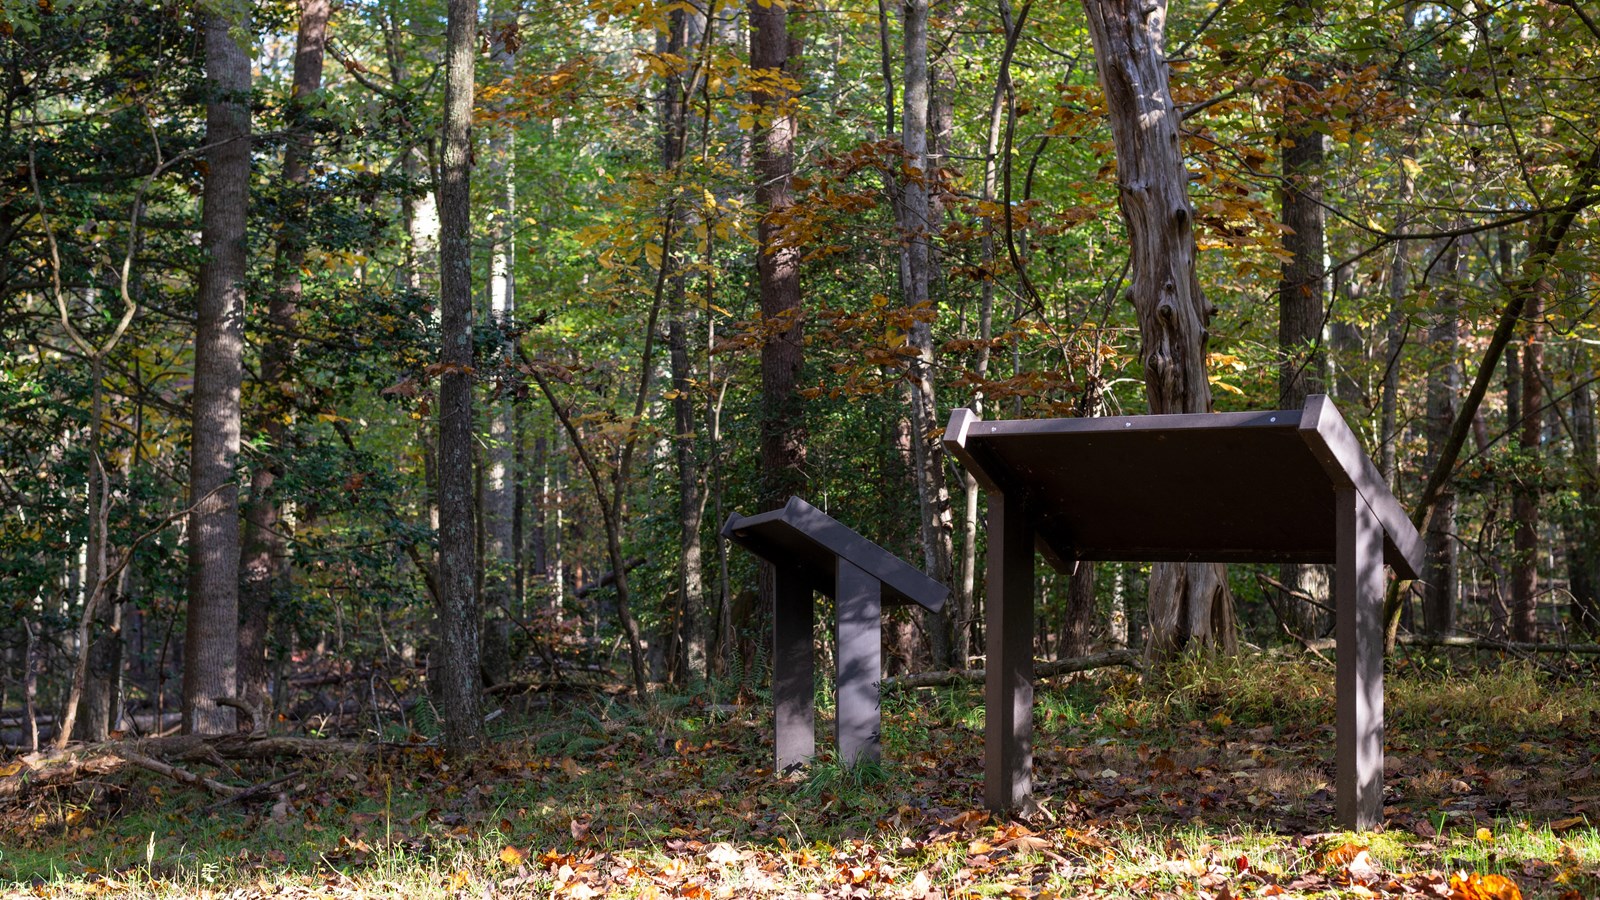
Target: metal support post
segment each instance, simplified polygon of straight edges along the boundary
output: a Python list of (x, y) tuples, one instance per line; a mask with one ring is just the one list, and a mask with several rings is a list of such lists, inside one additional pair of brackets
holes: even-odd
[(1384, 583), (1382, 526), (1360, 494), (1353, 488), (1336, 489), (1336, 625), (1337, 659), (1336, 820), (1341, 827), (1365, 832), (1382, 822), (1383, 760), (1383, 636), (1381, 616)]
[(850, 766), (862, 761), (877, 761), (881, 758), (879, 685), (881, 674), (881, 584), (876, 578), (841, 557), (837, 562), (836, 581), (837, 662), (836, 681), (837, 715), (836, 723), (839, 758), (843, 765)]
[(1034, 529), (1023, 500), (998, 491), (988, 494), (987, 632), (985, 754), (985, 805), (999, 813), (1018, 808), (1031, 794), (1033, 681)]

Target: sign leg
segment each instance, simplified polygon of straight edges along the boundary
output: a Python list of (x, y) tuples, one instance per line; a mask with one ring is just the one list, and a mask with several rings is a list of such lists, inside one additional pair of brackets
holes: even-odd
[(1337, 489), (1336, 610), (1337, 669), (1336, 818), (1339, 826), (1360, 832), (1382, 823), (1383, 759), (1383, 636), (1381, 614), (1384, 588), (1382, 527), (1362, 497), (1354, 489)]
[(814, 617), (813, 591), (798, 572), (774, 565), (774, 611), (773, 697), (775, 718), (775, 771), (784, 774), (811, 760), (815, 753), (813, 627)]
[(1034, 533), (1022, 499), (995, 492), (988, 494), (987, 630), (985, 752), (985, 805), (996, 813), (1016, 809), (1031, 795), (1031, 746), (1033, 697)]
[(837, 561), (836, 586), (837, 649), (836, 693), (837, 701), (837, 738), (840, 761), (847, 767), (863, 761), (875, 761), (881, 758), (880, 736), (881, 618), (881, 584), (876, 578), (840, 557)]

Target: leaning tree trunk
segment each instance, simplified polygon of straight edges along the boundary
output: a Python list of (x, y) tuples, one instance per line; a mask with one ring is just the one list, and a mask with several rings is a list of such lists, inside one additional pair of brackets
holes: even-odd
[(221, 1), (211, 4), (205, 22), (208, 100), (205, 143), (209, 147), (202, 202), (202, 265), (199, 279), (195, 342), (190, 476), (189, 579), (182, 686), (183, 731), (194, 734), (215, 734), (234, 729), (233, 709), (216, 704), (217, 697), (231, 698), (237, 689), (238, 575), (240, 552), (238, 488), (234, 480), (241, 430), (242, 327), (247, 256), (245, 243), (250, 172), (250, 54), (240, 42), (250, 34), (249, 3)]
[[(1139, 320), (1147, 402), (1151, 414), (1210, 412), (1211, 396), (1206, 369), (1208, 324), (1216, 309), (1204, 297), (1195, 272), (1195, 244), (1177, 114), (1171, 98), (1162, 43), (1167, 6), (1164, 0), (1084, 0), (1095, 51), (1098, 75), (1106, 97), (1117, 159), (1120, 206), (1130, 242), (1131, 282), (1128, 294)], [(1199, 563), (1158, 563), (1151, 572), (1149, 602), (1151, 630), (1147, 651), (1152, 659), (1168, 658), (1190, 647), (1219, 647), (1231, 653), (1235, 647), (1231, 594), (1223, 565)]]
[(439, 703), (446, 746), (456, 751), (467, 750), (481, 741), (479, 612), (475, 589), (474, 516), (472, 462), (473, 454), (471, 227), (470, 196), (471, 136), (477, 21), (476, 0), (449, 0), (444, 115), (439, 189), (441, 316), (441, 376), (438, 435), (439, 555), (439, 637), (436, 699)]
[(301, 271), (306, 257), (308, 202), (304, 193), (309, 178), (313, 138), (307, 119), (312, 100), (321, 84), (330, 0), (302, 0), (287, 123), (292, 135), (285, 150), (282, 181), (291, 197), (277, 235), (273, 275), (275, 288), (268, 299), (268, 328), (260, 360), (261, 402), (256, 414), (267, 448), (267, 457), (252, 470), (250, 500), (246, 508), (240, 579), (239, 664), (238, 695), (265, 710), (270, 700), (267, 640), (275, 590), (286, 580), (288, 560), (283, 532), (281, 500), (274, 496), (274, 486), (287, 448), (289, 395), (281, 383), (291, 375), (293, 321), (303, 294)]
[[(943, 454), (938, 445), (933, 343), (931, 322), (936, 310), (931, 298), (933, 214), (929, 194), (937, 185), (936, 169), (928, 163), (928, 128), (931, 89), (928, 61), (928, 0), (908, 0), (904, 5), (904, 99), (902, 109), (902, 142), (907, 165), (900, 184), (901, 278), (905, 305), (915, 316), (906, 338), (914, 355), (908, 359), (914, 476), (919, 504), (921, 541), (928, 575), (943, 585), (951, 582), (952, 530), (949, 492), (944, 476)], [(935, 668), (953, 665), (950, 618), (944, 611), (925, 613), (925, 625)]]

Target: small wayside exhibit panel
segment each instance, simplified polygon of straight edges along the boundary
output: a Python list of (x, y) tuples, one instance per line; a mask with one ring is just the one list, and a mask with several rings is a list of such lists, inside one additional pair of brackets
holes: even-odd
[(941, 609), (949, 593), (947, 588), (797, 496), (792, 498), (781, 508), (750, 516), (730, 515), (722, 531), (726, 537), (774, 565), (785, 568), (805, 579), (812, 589), (831, 597), (835, 595), (838, 562), (844, 559), (882, 583), (883, 602), (893, 604), (915, 603), (933, 611)]

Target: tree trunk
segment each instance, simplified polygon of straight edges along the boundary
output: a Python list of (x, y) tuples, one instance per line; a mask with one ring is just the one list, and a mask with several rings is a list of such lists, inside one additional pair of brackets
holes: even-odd
[[(486, 611), (510, 610), (516, 593), (515, 572), (515, 442), (516, 428), (514, 399), (508, 392), (487, 400), (488, 434), (482, 458), (480, 505), (482, 520), (481, 585)], [(488, 316), (501, 329), (510, 328), (516, 305), (515, 264), (516, 181), (516, 135), (509, 123), (490, 124), (486, 152), (489, 165), (488, 177), (498, 201), (492, 214)], [(509, 44), (496, 34), (492, 59), (507, 79), (515, 75), (515, 58)], [(517, 19), (514, 11), (500, 18), (497, 29), (513, 29)], [(503, 349), (508, 368), (513, 351), (509, 344)]]
[[(1452, 474), (1457, 460), (1504, 351), (1526, 306), (1543, 288), (1550, 266), (1579, 214), (1600, 199), (1595, 183), (1600, 176), (1600, 148), (1574, 166), (1572, 192), (1564, 204), (1544, 212), (1536, 220), (1536, 230), (1529, 253), (1516, 277), (1501, 279), (1505, 303), (1495, 330), (1488, 342), (1470, 387), (1451, 427), (1450, 434), (1431, 470), (1411, 514), (1413, 525), (1420, 528)], [(1385, 602), (1386, 648), (1393, 649), (1401, 609), (1397, 592), (1391, 591)]]
[(233, 730), (235, 710), (215, 703), (217, 697), (231, 697), (237, 689), (239, 535), (239, 510), (235, 466), (240, 445), (243, 321), (247, 256), (245, 243), (250, 172), (250, 53), (239, 41), (250, 36), (249, 5), (239, 0), (219, 0), (209, 6), (205, 22), (208, 100), (205, 143), (209, 146), (202, 202), (202, 252), (195, 335), (192, 443), (190, 473), (189, 574), (182, 688), (183, 731), (193, 734), (215, 734)]
[[(906, 157), (906, 170), (900, 182), (901, 279), (905, 306), (915, 316), (906, 341), (915, 354), (908, 361), (913, 457), (913, 471), (919, 503), (921, 541), (928, 576), (947, 586), (951, 580), (952, 537), (950, 498), (944, 475), (943, 454), (939, 447), (931, 322), (937, 311), (931, 298), (933, 217), (929, 193), (937, 188), (937, 176), (928, 155), (928, 126), (931, 88), (928, 61), (928, 0), (907, 0), (904, 5), (904, 98), (902, 106), (902, 142)], [(953, 638), (945, 612), (925, 613), (924, 621), (934, 667), (952, 666)]]
[[(1131, 285), (1127, 293), (1139, 320), (1147, 400), (1150, 413), (1203, 413), (1212, 410), (1206, 367), (1208, 324), (1216, 309), (1204, 298), (1195, 271), (1195, 246), (1177, 113), (1171, 100), (1162, 43), (1167, 6), (1164, 0), (1084, 0), (1095, 51), (1097, 72), (1107, 100), (1118, 166), (1119, 203), (1127, 228), (1131, 259)], [(1151, 573), (1149, 601), (1151, 632), (1147, 649), (1153, 661), (1170, 657), (1190, 647), (1219, 647), (1230, 653), (1235, 649), (1232, 602), (1223, 565), (1188, 563), (1158, 563)]]
[[(674, 460), (677, 472), (679, 527), (678, 539), (677, 608), (672, 615), (674, 652), (667, 668), (675, 683), (706, 675), (706, 626), (702, 544), (700, 535), (704, 505), (700, 466), (697, 459), (696, 411), (688, 344), (691, 316), (686, 307), (686, 280), (678, 262), (678, 253), (663, 253), (662, 265), (668, 267), (669, 317), (669, 372), (672, 383), (674, 426)], [(670, 179), (675, 177), (686, 148), (688, 105), (682, 73), (673, 68), (665, 80), (661, 104), (661, 164)], [(685, 57), (692, 21), (685, 9), (675, 7), (669, 15), (669, 32), (657, 41), (659, 50), (679, 58)], [(681, 221), (677, 231), (687, 232)]]
[(75, 714), (81, 713), (70, 737), (91, 742), (105, 741), (115, 724), (111, 719), (116, 683), (121, 664), (121, 638), (116, 624), (115, 597), (102, 583), (108, 576), (109, 479), (102, 454), (101, 435), (104, 419), (104, 353), (91, 356), (91, 409), (88, 428), (91, 470), (88, 488), (88, 534), (83, 595), (87, 607), (83, 613), (88, 627), (82, 630), (78, 652), (86, 655), (79, 708), (65, 710), (60, 738), (65, 739)]
[[(1313, 23), (1298, 21), (1320, 13), (1316, 0), (1290, 0), (1285, 5), (1292, 36), (1289, 54), (1300, 68), (1289, 72), (1290, 84), (1284, 89), (1281, 132), (1283, 184), (1280, 193), (1282, 223), (1287, 229), (1282, 242), (1290, 258), (1283, 262), (1278, 289), (1279, 409), (1299, 409), (1309, 394), (1324, 392), (1321, 329), (1326, 304), (1325, 247), (1321, 181), (1325, 154), (1325, 139), (1307, 115), (1304, 104), (1323, 88), (1321, 77), (1301, 62), (1309, 51), (1299, 32)], [(1307, 638), (1321, 633), (1322, 618), (1318, 603), (1327, 604), (1330, 584), (1327, 567), (1307, 564), (1281, 565), (1278, 579), (1292, 591), (1282, 598), (1295, 632)]]
[(456, 751), (469, 749), (481, 741), (479, 611), (475, 588), (472, 455), (473, 439), (473, 366), (470, 181), (471, 159), (471, 124), (477, 44), (477, 6), (475, 0), (449, 0), (448, 11), (444, 116), (439, 190), (441, 309), (441, 376), (438, 434), (439, 530), (439, 684), (435, 693), (440, 709), (446, 746)]
[(1518, 425), (1519, 468), (1523, 475), (1513, 481), (1513, 558), (1510, 632), (1513, 641), (1534, 642), (1537, 636), (1537, 582), (1539, 507), (1539, 482), (1541, 478), (1541, 438), (1545, 414), (1543, 398), (1543, 297), (1549, 291), (1546, 283), (1533, 286), (1525, 314), (1527, 336), (1521, 352), (1521, 419)]
[[(776, 86), (772, 92), (752, 91), (752, 101), (760, 111), (754, 159), (757, 206), (763, 216), (758, 227), (758, 271), (760, 304), (765, 336), (761, 345), (762, 407), (760, 422), (762, 474), (759, 505), (764, 509), (774, 508), (804, 489), (805, 439), (801, 398), (797, 390), (803, 359), (803, 320), (799, 281), (800, 249), (776, 244), (780, 220), (794, 203), (790, 184), (794, 163), (793, 150), (797, 127), (792, 90)], [(787, 6), (753, 0), (747, 5), (751, 22), (750, 67), (769, 85), (794, 76), (789, 70), (793, 51), (787, 25)]]
[[(1433, 364), (1427, 392), (1427, 455), (1430, 465), (1448, 439), (1450, 427), (1455, 418), (1462, 373), (1456, 359), (1459, 342), (1460, 297), (1458, 275), (1460, 255), (1458, 246), (1453, 242), (1443, 251), (1438, 267), (1447, 280), (1434, 291), (1438, 299), (1434, 319), (1429, 332), (1429, 349)], [(1448, 489), (1442, 494), (1424, 532), (1423, 615), (1422, 629), (1429, 634), (1444, 635), (1451, 633), (1454, 627), (1458, 542), (1455, 534), (1457, 503), (1454, 489)]]
[(1597, 456), (1597, 434), (1595, 401), (1590, 382), (1595, 373), (1592, 366), (1578, 367), (1574, 374), (1576, 385), (1572, 393), (1571, 411), (1574, 455), (1579, 477), (1579, 504), (1570, 527), (1567, 552), (1571, 598), (1570, 609), (1573, 629), (1577, 634), (1600, 638), (1600, 460)]
[(1078, 561), (1068, 580), (1067, 606), (1056, 651), (1057, 659), (1072, 659), (1087, 655), (1095, 610), (1096, 563), (1089, 561)]
[(301, 0), (291, 95), (285, 123), (292, 134), (285, 151), (282, 181), (290, 197), (277, 237), (265, 343), (260, 354), (260, 406), (255, 412), (255, 427), (265, 434), (265, 456), (253, 467), (249, 502), (246, 508), (240, 578), (239, 663), (238, 696), (266, 710), (270, 707), (268, 640), (274, 593), (286, 583), (288, 558), (283, 533), (282, 503), (274, 495), (274, 485), (281, 470), (289, 436), (286, 422), (292, 404), (282, 384), (292, 370), (294, 318), (303, 296), (301, 270), (306, 256), (308, 199), (303, 193), (309, 177), (314, 139), (307, 120), (310, 104), (320, 89), (330, 0)]

